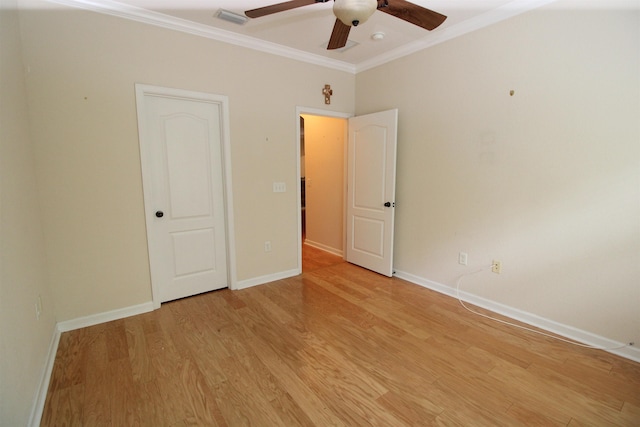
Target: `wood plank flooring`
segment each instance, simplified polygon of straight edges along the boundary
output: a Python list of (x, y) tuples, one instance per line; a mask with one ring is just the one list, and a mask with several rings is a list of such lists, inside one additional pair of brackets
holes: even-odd
[(394, 278), (387, 278), (343, 262), (337, 257), (319, 253), (315, 260), (305, 256), (304, 275), (240, 291), (221, 290), (169, 303), (153, 312), (65, 333), (61, 337), (41, 425), (100, 426), (433, 426), (640, 426), (640, 365), (605, 352), (576, 347), (483, 319), (465, 311), (456, 300)]

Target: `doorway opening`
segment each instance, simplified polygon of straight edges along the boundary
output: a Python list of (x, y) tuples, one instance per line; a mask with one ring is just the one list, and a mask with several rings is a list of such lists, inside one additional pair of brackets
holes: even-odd
[[(305, 233), (304, 246), (302, 239), (301, 215), (299, 215), (298, 228), (299, 244), (298, 248), (299, 272), (302, 273), (302, 247), (310, 245), (329, 252), (338, 247), (337, 253), (347, 261), (378, 273), (391, 277), (393, 273), (393, 253), (395, 202), (395, 189), (398, 110), (394, 109), (352, 117), (344, 115), (302, 110), (298, 107), (296, 119), (300, 139), (300, 115), (304, 118)], [(311, 169), (312, 156), (310, 139), (312, 135), (322, 142), (319, 157), (324, 158), (331, 143), (341, 139), (342, 161), (331, 160), (323, 162), (321, 167), (315, 168), (321, 178), (317, 179)], [(325, 120), (332, 117), (343, 119), (335, 121), (343, 124), (342, 137), (333, 136), (326, 129), (330, 127)], [(338, 220), (326, 221), (327, 217), (337, 213), (328, 208), (337, 200), (342, 200)], [(310, 128), (310, 117), (321, 119), (324, 124), (318, 127), (319, 131), (315, 133)], [(325, 189), (325, 184), (334, 182), (336, 177), (342, 177), (341, 185)], [(318, 197), (318, 202), (313, 202), (313, 192), (326, 198)], [(321, 218), (322, 227), (317, 227), (314, 218)], [(300, 178), (300, 161), (298, 157), (298, 175)], [(301, 197), (298, 193), (298, 201), (301, 208)], [(313, 214), (315, 207), (321, 214)], [(340, 239), (335, 238), (336, 234), (342, 235)], [(315, 241), (321, 239), (329, 243)]]
[(345, 242), (345, 222), (346, 172), (345, 167), (348, 120), (349, 115), (320, 111), (298, 110), (299, 148), (300, 211), (299, 250), (299, 263), (301, 272), (334, 263), (343, 262)]

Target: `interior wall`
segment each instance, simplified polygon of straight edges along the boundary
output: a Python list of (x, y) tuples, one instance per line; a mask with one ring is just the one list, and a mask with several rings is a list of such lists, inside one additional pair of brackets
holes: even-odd
[[(227, 95), (229, 99), (235, 237), (238, 281), (243, 281), (297, 269), (298, 236), (297, 223), (297, 106), (353, 112), (355, 76), (349, 74), (178, 32), (87, 11), (59, 8), (34, 0), (25, 0), (21, 18), (25, 63), (30, 69), (27, 79), (30, 114), (38, 175), (42, 182), (41, 195), (49, 270), (59, 322), (151, 301), (151, 291), (145, 229), (134, 86), (140, 83)], [(321, 88), (330, 83), (335, 93), (330, 107), (325, 106)], [(286, 183), (286, 193), (272, 193), (273, 181)], [(272, 252), (264, 252), (264, 241), (271, 240)]]
[(310, 115), (301, 115), (304, 119), (305, 133), (305, 168), (306, 200), (306, 243), (319, 248), (339, 255), (343, 254), (344, 194), (344, 161), (347, 119)]
[[(19, 26), (16, 1), (4, 1), (0, 11), (0, 259), (0, 426), (19, 426), (28, 424), (33, 404), (36, 399), (55, 326), (53, 303), (48, 285), (45, 264), (45, 245), (40, 221), (37, 186), (32, 146), (30, 140), (22, 57), (20, 51)], [(40, 296), (42, 310), (39, 320), (36, 315), (36, 304)]]
[[(640, 47), (640, 20), (638, 10), (580, 9), (579, 2), (561, 1), (359, 74), (356, 83), (356, 114), (399, 107), (395, 269), (426, 280), (453, 287), (459, 275), (502, 260), (502, 274), (483, 273), (464, 279), (463, 290), (499, 303), (621, 342), (640, 342), (640, 286)], [(458, 252), (468, 252), (469, 266), (458, 265)]]

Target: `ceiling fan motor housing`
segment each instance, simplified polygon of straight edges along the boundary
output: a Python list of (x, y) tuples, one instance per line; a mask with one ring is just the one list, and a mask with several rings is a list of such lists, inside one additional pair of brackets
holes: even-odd
[(363, 23), (376, 11), (378, 2), (375, 0), (335, 0), (333, 7), (334, 14), (343, 24), (350, 26), (356, 26), (359, 24)]

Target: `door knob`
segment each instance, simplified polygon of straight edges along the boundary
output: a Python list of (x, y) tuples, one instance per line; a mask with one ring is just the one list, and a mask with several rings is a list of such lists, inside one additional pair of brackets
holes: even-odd
[(391, 207), (391, 202), (388, 202), (384, 203), (384, 206), (387, 207)]
[(164, 214), (163, 211), (156, 211), (155, 216), (159, 218), (162, 218)]

